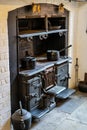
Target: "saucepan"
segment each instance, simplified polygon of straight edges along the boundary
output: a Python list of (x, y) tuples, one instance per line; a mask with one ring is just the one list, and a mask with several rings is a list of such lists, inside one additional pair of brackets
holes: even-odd
[(54, 61), (59, 60), (60, 56), (60, 52), (61, 52), (67, 49), (73, 45), (70, 45), (64, 48), (59, 51), (55, 50), (47, 50), (47, 60), (50, 61)]

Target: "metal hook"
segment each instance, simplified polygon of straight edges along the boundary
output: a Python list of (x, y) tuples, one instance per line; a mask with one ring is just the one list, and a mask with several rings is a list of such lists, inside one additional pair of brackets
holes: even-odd
[(27, 37), (27, 41), (29, 41), (29, 42), (33, 40), (33, 39), (32, 35), (31, 37)]
[(44, 37), (42, 38), (47, 39), (48, 35), (49, 34), (46, 34), (42, 36)]
[(39, 35), (40, 40), (47, 39), (48, 35), (49, 34), (45, 34), (43, 35)]
[(63, 32), (59, 32), (59, 35), (60, 37), (63, 36)]
[(40, 40), (44, 40), (43, 39), (42, 35), (39, 35)]

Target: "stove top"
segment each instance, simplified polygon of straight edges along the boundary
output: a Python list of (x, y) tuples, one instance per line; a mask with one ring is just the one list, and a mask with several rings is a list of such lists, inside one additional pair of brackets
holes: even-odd
[(35, 74), (45, 70), (46, 69), (55, 65), (59, 65), (63, 63), (71, 60), (71, 58), (69, 57), (62, 57), (57, 61), (47, 61), (46, 57), (39, 57), (35, 59), (37, 60), (35, 68), (30, 70), (23, 70), (19, 72), (19, 74), (27, 76), (31, 76)]

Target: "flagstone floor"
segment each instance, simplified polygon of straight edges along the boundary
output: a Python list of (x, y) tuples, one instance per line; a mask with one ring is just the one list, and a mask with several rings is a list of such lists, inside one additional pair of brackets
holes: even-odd
[(31, 129), (29, 130), (87, 130), (87, 93), (83, 93), (78, 91), (76, 93), (69, 97), (69, 99), (60, 101), (57, 102), (57, 106), (51, 111), (44, 116), (38, 121), (33, 123)]

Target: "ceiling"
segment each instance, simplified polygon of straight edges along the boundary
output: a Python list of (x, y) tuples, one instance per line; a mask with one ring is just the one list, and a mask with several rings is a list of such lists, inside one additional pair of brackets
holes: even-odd
[(0, 0), (0, 4), (4, 5), (2, 4), (7, 5), (16, 5), (29, 4), (33, 1), (31, 0)]
[[(19, 5), (26, 4), (30, 4), (34, 1), (34, 2), (38, 2), (38, 0), (35, 1), (35, 0), (0, 0), (0, 4), (9, 5)], [(73, 2), (71, 1), (78, 2), (87, 2), (87, 0), (64, 0), (66, 1)]]

